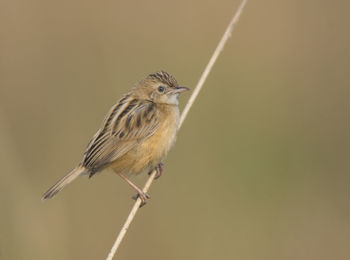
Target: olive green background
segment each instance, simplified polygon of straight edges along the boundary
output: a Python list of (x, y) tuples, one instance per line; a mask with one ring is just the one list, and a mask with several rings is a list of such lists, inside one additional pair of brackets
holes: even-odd
[[(350, 34), (349, 1), (304, 0), (274, 1), (256, 1), (250, 0), (233, 34), (205, 84), (178, 136), (178, 141), (166, 160), (164, 176), (151, 186), (149, 203), (140, 210), (121, 246), (117, 259), (168, 259), (210, 259), (271, 260), (350, 259), (350, 162), (349, 158), (350, 136), (350, 78)], [(12, 260), (23, 259), (105, 259), (133, 203), (131, 196), (135, 193), (117, 175), (107, 171), (90, 179), (81, 177), (52, 200), (41, 203), (40, 198), (43, 192), (78, 163), (89, 140), (97, 129), (109, 108), (142, 77), (161, 68), (174, 75), (180, 83), (193, 89), (225, 28), (240, 1), (85, 1), (3, 0), (0, 4), (0, 156), (1, 170), (0, 193), (0, 259)], [(147, 176), (136, 176), (132, 179), (141, 186)], [(181, 96), (181, 107), (185, 105), (190, 93)]]

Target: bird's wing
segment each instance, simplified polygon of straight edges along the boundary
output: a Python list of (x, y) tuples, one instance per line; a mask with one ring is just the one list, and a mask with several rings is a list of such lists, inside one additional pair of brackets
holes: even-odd
[(88, 145), (82, 163), (86, 167), (91, 170), (91, 175), (119, 158), (136, 146), (138, 144), (147, 138), (153, 135), (157, 129), (159, 124), (159, 113), (154, 102), (132, 99), (127, 95), (111, 108), (104, 121), (102, 126), (94, 136)]

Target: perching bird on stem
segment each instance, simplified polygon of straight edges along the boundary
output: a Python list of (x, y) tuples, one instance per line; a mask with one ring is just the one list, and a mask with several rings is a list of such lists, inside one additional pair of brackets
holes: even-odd
[(129, 180), (127, 176), (145, 172), (149, 173), (156, 169), (158, 178), (162, 173), (162, 162), (175, 141), (179, 120), (178, 97), (180, 93), (189, 90), (188, 88), (179, 86), (175, 78), (171, 75), (163, 71), (160, 71), (149, 75), (136, 84), (136, 85), (130, 92), (126, 94), (112, 107), (106, 116), (102, 125), (89, 143), (87, 147), (82, 160), (75, 169), (74, 169), (55, 184), (43, 195), (42, 200), (51, 198), (80, 175), (87, 175), (91, 177), (96, 173), (106, 168), (111, 168), (131, 186), (136, 190), (144, 205), (149, 196)]

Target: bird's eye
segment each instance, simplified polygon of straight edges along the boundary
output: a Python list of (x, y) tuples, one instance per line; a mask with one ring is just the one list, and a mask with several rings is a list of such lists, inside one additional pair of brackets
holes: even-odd
[(159, 85), (158, 90), (160, 93), (164, 92), (165, 88), (164, 86), (160, 86)]

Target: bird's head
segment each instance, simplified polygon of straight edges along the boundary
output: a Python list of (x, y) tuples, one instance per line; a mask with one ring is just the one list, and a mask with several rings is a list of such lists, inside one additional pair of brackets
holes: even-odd
[(175, 78), (171, 75), (164, 71), (161, 71), (150, 74), (136, 85), (134, 89), (139, 98), (149, 100), (155, 103), (160, 103), (174, 105), (178, 105), (178, 98), (179, 94), (190, 89), (186, 88), (188, 87), (179, 86)]

